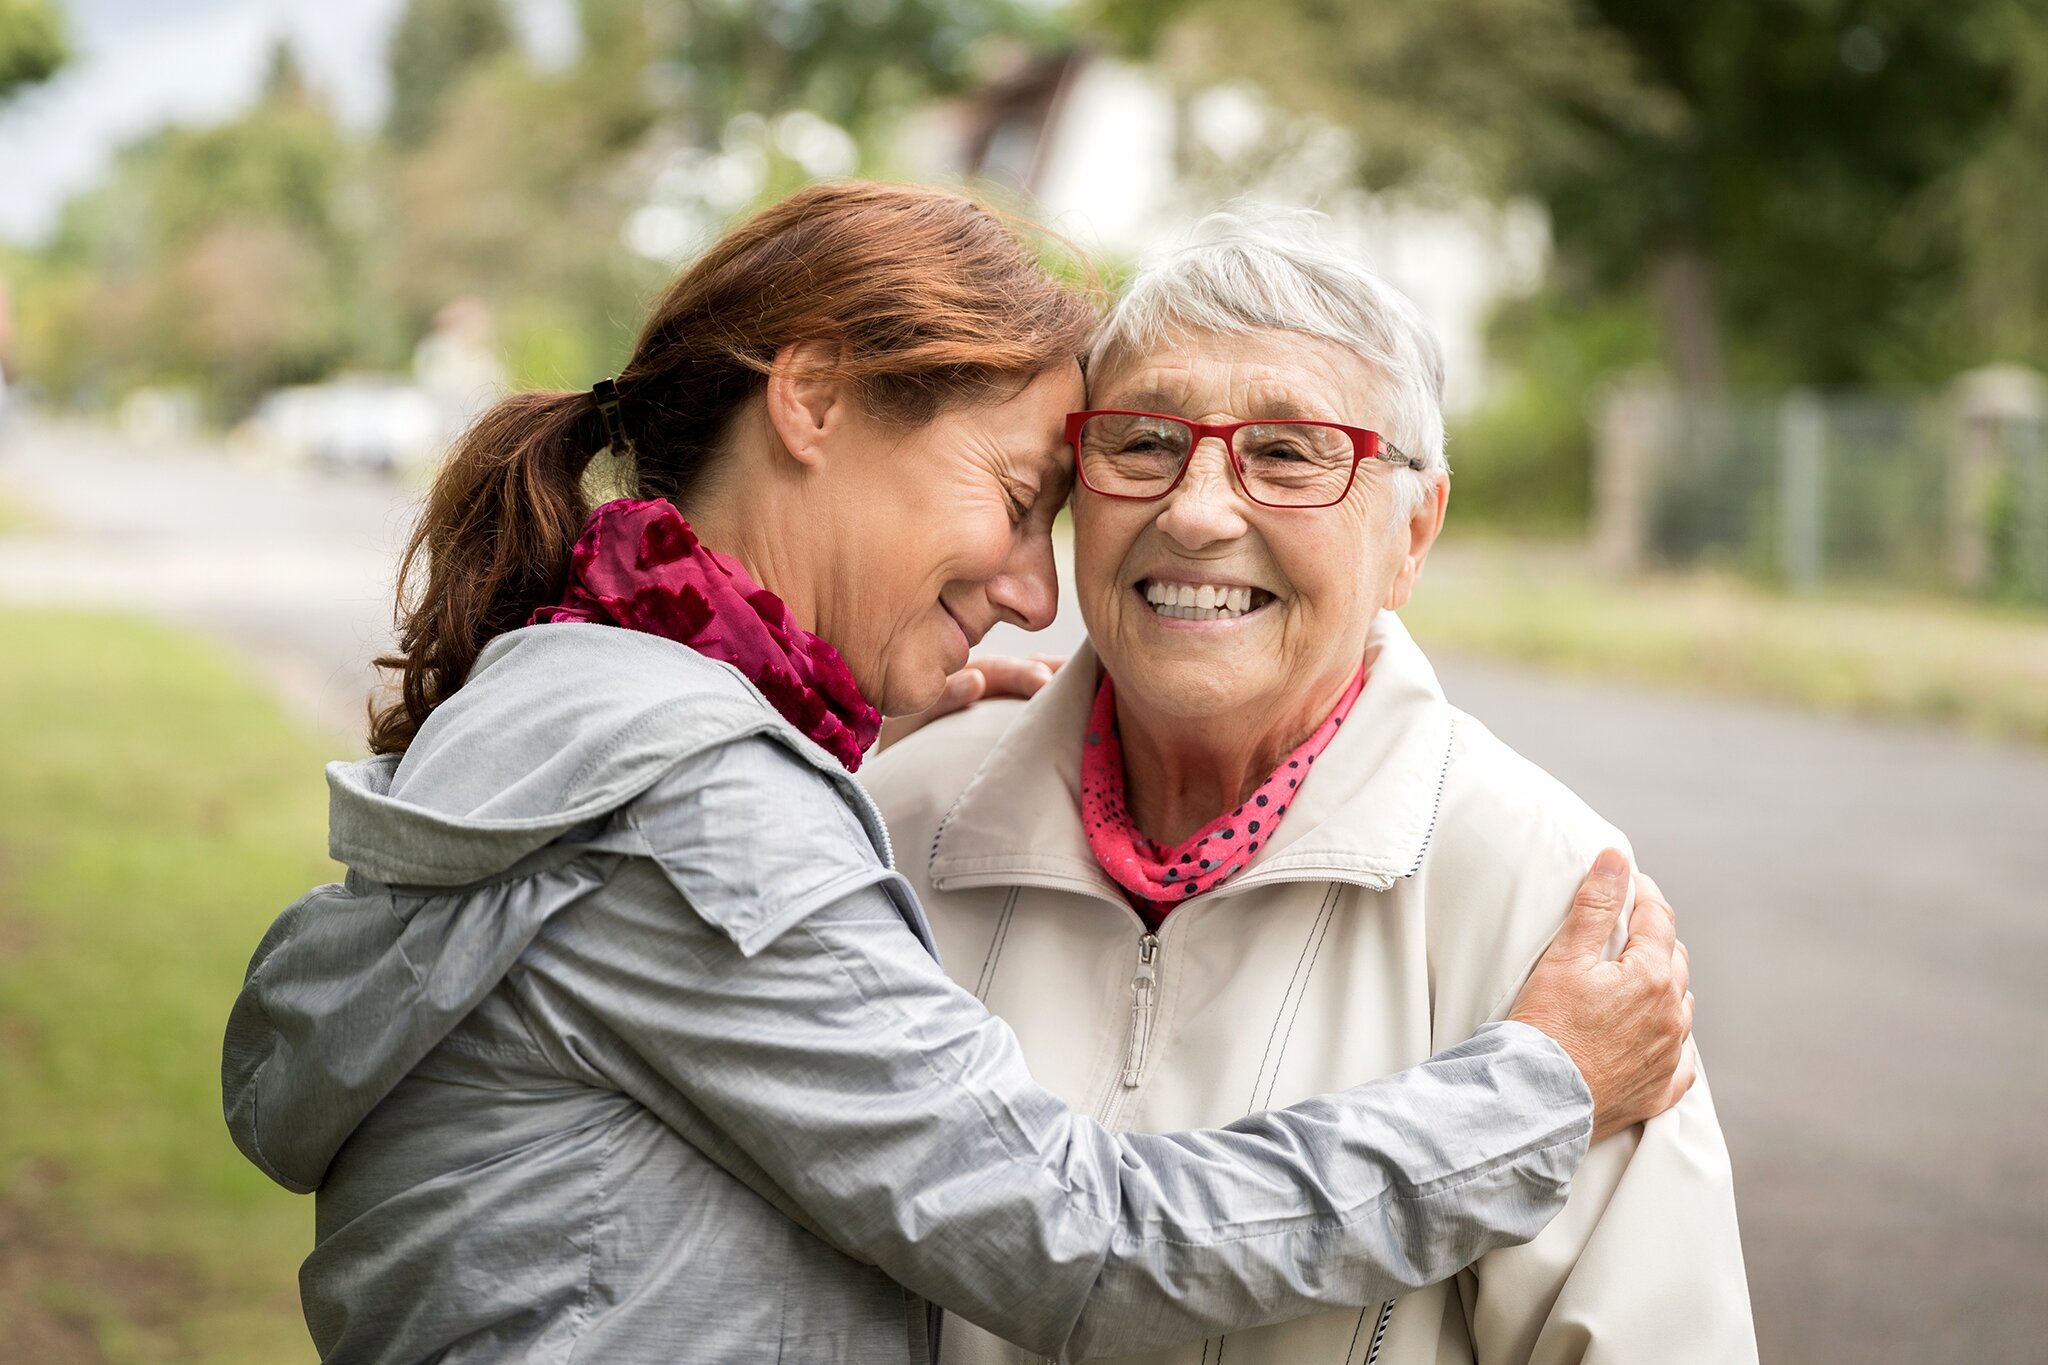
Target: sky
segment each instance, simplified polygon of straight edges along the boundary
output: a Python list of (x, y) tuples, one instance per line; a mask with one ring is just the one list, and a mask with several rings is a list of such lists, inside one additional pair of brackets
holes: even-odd
[[(0, 111), (0, 239), (27, 244), (48, 236), (66, 199), (96, 182), (117, 147), (167, 122), (208, 123), (228, 118), (247, 105), (260, 83), (271, 46), (280, 35), (291, 42), (310, 79), (324, 91), (344, 121), (361, 128), (376, 124), (389, 97), (384, 48), (405, 0), (61, 0), (75, 58), (50, 83), (22, 93)], [(529, 46), (545, 49), (569, 40), (561, 25), (575, 23), (567, 0), (521, 0), (514, 6)]]

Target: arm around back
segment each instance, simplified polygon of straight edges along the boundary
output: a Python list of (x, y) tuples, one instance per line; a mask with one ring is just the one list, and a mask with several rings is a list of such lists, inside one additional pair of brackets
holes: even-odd
[[(807, 1228), (929, 1298), (1036, 1352), (1075, 1356), (1130, 1353), (1331, 1307), (1375, 1302), (1446, 1277), (1485, 1252), (1534, 1237), (1560, 1205), (1591, 1133), (1591, 1102), (1572, 1062), (1537, 1030), (1503, 1023), (1405, 1073), (1211, 1131), (1114, 1136), (1033, 1083), (1010, 1030), (947, 978), (906, 921), (902, 882), (880, 868), (858, 821), (829, 783), (769, 739), (722, 746), (685, 764), (629, 809), (628, 833), (643, 846), (603, 896), (558, 918), (525, 954), (518, 990), (569, 1045), (560, 1051), (633, 1096)], [(804, 894), (785, 892), (800, 869)]]

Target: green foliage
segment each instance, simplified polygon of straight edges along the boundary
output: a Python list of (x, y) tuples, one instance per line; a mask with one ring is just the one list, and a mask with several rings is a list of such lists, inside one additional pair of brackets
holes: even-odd
[(1957, 158), (1948, 174), (1936, 178), (1912, 206), (1907, 220), (1916, 243), (1952, 252), (1957, 278), (1922, 291), (1913, 308), (1917, 324), (1942, 339), (1945, 350), (1969, 360), (2020, 360), (2048, 370), (2048, 202), (2048, 166), (2044, 166), (2044, 148), (2048, 148), (2048, 22), (2035, 0), (1988, 0), (1974, 9), (1965, 33), (1970, 48), (2003, 73), (2004, 117), (1983, 130), (1975, 146)]
[(398, 146), (414, 146), (432, 133), (444, 105), (472, 69), (511, 48), (512, 32), (501, 0), (410, 0), (394, 31), (388, 51), (393, 91), (385, 130)]
[(1360, 133), (1361, 175), (1368, 186), (1449, 182), (1455, 187), (1504, 185), (1535, 157), (1547, 164), (1582, 164), (1594, 155), (1602, 138), (1624, 130), (1641, 135), (1668, 133), (1682, 125), (1683, 112), (1669, 92), (1642, 78), (1619, 36), (1576, 0), (1375, 0), (1368, 13), (1318, 0), (1095, 0), (1097, 20), (1132, 48), (1197, 81), (1224, 80), (1257, 85), (1285, 109), (1330, 120)]
[[(582, 385), (621, 362), (649, 298), (670, 268), (627, 249), (630, 215), (651, 202), (711, 228), (754, 196), (785, 193), (839, 164), (875, 172), (890, 120), (915, 99), (972, 85), (1018, 49), (1051, 43), (1061, 28), (1035, 0), (781, 0), (770, 6), (718, 0), (581, 0), (582, 52), (565, 71), (537, 71), (513, 42), (503, 0), (409, 0), (389, 46), (394, 100), (383, 135), (359, 140), (337, 127), (281, 48), (255, 108), (216, 128), (159, 130), (124, 151), (104, 183), (68, 206), (57, 240), (25, 261), (17, 277), (23, 371), (61, 401), (103, 408), (140, 384), (186, 385), (202, 392), (214, 419), (233, 422), (269, 387), (322, 378), (345, 366), (403, 369), (432, 321), (457, 298), (488, 304), (514, 382)], [(706, 195), (675, 168), (690, 155), (739, 176)], [(802, 119), (803, 115), (833, 155), (802, 155)], [(663, 173), (675, 195), (658, 199)]]
[(61, 14), (50, 0), (0, 0), (0, 102), (21, 88), (45, 80), (63, 65), (68, 56)]
[[(993, 40), (1041, 46), (1064, 31), (1046, 6), (1022, 0), (782, 0), (769, 4), (745, 4), (724, 0), (679, 0), (649, 11), (655, 51), (671, 55), (658, 74), (665, 92), (702, 142), (714, 141), (728, 119), (742, 112), (778, 113), (802, 107), (858, 134), (873, 132), (881, 120), (921, 96), (960, 90), (981, 74)], [(586, 0), (585, 14), (618, 6), (622, 0)], [(603, 34), (603, 20), (588, 27)]]
[[(556, 381), (580, 387), (596, 376), (584, 366), (620, 358), (647, 292), (659, 282), (659, 267), (627, 256), (619, 246), (621, 224), (630, 205), (617, 169), (649, 126), (646, 107), (593, 67), (558, 75), (541, 73), (510, 54), (477, 70), (451, 98), (435, 131), (417, 146), (396, 152), (383, 165), (391, 223), (378, 252), (378, 291), (410, 335), (419, 335), (435, 312), (454, 297), (475, 297), (491, 304), (508, 330), (514, 375), (535, 379), (564, 366)], [(542, 327), (561, 329), (553, 340), (537, 335)]]
[(540, 298), (515, 299), (499, 316), (498, 330), (509, 382), (514, 388), (571, 389), (587, 387), (596, 377), (618, 373), (629, 357), (634, 337), (629, 325), (562, 302)]
[(1995, 356), (2041, 360), (2048, 314), (2048, 160), (2048, 15), (2035, 0), (1828, 0), (1712, 6), (1691, 0), (1380, 0), (1368, 16), (1317, 0), (1098, 0), (1098, 11), (1126, 37), (1198, 78), (1256, 82), (1282, 107), (1332, 121), (1359, 134), (1365, 182), (1532, 196), (1549, 208), (1558, 260), (1582, 288), (1655, 308), (1667, 367), (1690, 385), (1933, 381)]
[(312, 99), (287, 57), (278, 57), (266, 97), (243, 117), (208, 129), (166, 129), (122, 151), (107, 182), (68, 206), (56, 238), (21, 283), (22, 351), (46, 389), (72, 401), (103, 399), (137, 383), (190, 383), (210, 395), (218, 416), (234, 418), (270, 386), (318, 377), (357, 351), (352, 306), (360, 260), (356, 232), (343, 208), (354, 153), (327, 111)]
[(1458, 521), (1511, 525), (1521, 531), (1567, 532), (1582, 529), (1591, 504), (1591, 412), (1596, 409), (1599, 386), (1608, 376), (1655, 360), (1658, 343), (1655, 320), (1643, 306), (1629, 299), (1570, 297), (1561, 292), (1548, 292), (1504, 306), (1488, 331), (1490, 350), (1513, 357), (1513, 366), (1490, 388), (1486, 404), (1452, 428), (1450, 449)]
[[(1612, 136), (1585, 165), (1531, 163), (1517, 184), (1550, 203), (1560, 249), (1615, 288), (1655, 290), (1675, 257), (1696, 256), (1707, 273), (1706, 325), (1723, 327), (1769, 358), (1772, 379), (1821, 385), (1871, 379), (1873, 337), (1911, 334), (1913, 306), (1928, 287), (1952, 287), (1954, 262), (1950, 243), (1908, 230), (1899, 215), (2004, 119), (2000, 62), (1965, 39), (1967, 13), (1987, 0), (1933, 9), (1909, 0), (1868, 0), (1860, 4), (1697, 6), (1674, 0), (1602, 0), (1594, 9), (1646, 76), (1681, 102), (1685, 120), (1670, 134)], [(1916, 359), (1926, 378), (1941, 377), (1969, 359), (1926, 347)], [(1684, 362), (1680, 346), (1671, 346), (1680, 376), (1711, 383), (1722, 375)], [(1677, 334), (1686, 320), (1669, 315), (1666, 332)], [(1685, 305), (1666, 297), (1667, 315)]]
[(0, 1285), (0, 1358), (11, 1360), (201, 1360), (254, 1365), (312, 1358), (294, 1295), (293, 1270), (310, 1245), (310, 1206), (272, 1187), (234, 1151), (220, 1123), (218, 1073), (221, 1024), (261, 930), (285, 904), (333, 872), (324, 857), (322, 765), (337, 749), (289, 724), (234, 665), (186, 639), (118, 617), (13, 610), (0, 615), (11, 648), (0, 652), (0, 1086), (14, 1120), (0, 1125), (0, 1220), (9, 1230)]

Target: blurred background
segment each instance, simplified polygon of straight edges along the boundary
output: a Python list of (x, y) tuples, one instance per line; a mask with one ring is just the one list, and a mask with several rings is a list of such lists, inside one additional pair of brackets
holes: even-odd
[[(859, 175), (974, 187), (1078, 244), (1112, 283), (1233, 197), (1311, 205), (1429, 315), (1450, 360), (1452, 521), (1408, 617), (1458, 701), (1617, 820), (1678, 904), (1701, 1000), (1699, 1032), (1733, 1157), (1763, 1358), (1774, 1362), (2048, 1360), (2048, 813), (2048, 19), (2039, 0), (1064, 0), (0, 0), (0, 1361), (308, 1361), (293, 1273), (310, 1242), (311, 1204), (265, 1185), (225, 1140), (215, 1085), (220, 1023), (261, 928), (308, 884), (327, 879), (320, 761), (361, 753), (364, 695), (389, 636), (393, 557), (445, 441), (505, 388), (589, 386), (626, 357), (647, 296), (735, 217), (813, 178)], [(1081, 629), (1070, 601), (1051, 635), (1065, 649)]]

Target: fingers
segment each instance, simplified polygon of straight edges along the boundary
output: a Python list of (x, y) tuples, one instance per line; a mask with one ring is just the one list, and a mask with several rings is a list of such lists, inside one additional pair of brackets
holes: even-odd
[(1047, 683), (1055, 670), (1055, 666), (1037, 658), (992, 657), (973, 660), (961, 673), (979, 675), (984, 681), (984, 690), (976, 696), (1030, 698)]
[(1597, 959), (1611, 935), (1614, 923), (1626, 900), (1629, 868), (1626, 857), (1617, 849), (1602, 850), (1576, 894), (1571, 909), (1553, 941), (1551, 951), (1584, 959)]
[(933, 719), (964, 709), (980, 699), (988, 690), (989, 684), (985, 673), (971, 665), (949, 676), (945, 689), (940, 699), (926, 714), (926, 719)]
[(1659, 886), (1649, 874), (1638, 870), (1635, 874), (1635, 882), (1638, 901), (1645, 899), (1653, 899), (1671, 908), (1669, 900), (1662, 892)]
[(1675, 945), (1672, 966), (1674, 993), (1690, 996), (1689, 952), (1683, 942), (1679, 941)]
[(1669, 905), (1659, 899), (1638, 899), (1631, 916), (1629, 936), (1621, 955), (1622, 961), (1639, 967), (1653, 967), (1669, 971), (1676, 947), (1675, 916)]
[(1632, 1091), (1625, 1099), (1602, 1110), (1596, 1098), (1596, 1118), (1594, 1136), (1596, 1142), (1632, 1126), (1649, 1121), (1668, 1111), (1682, 1100), (1698, 1079), (1698, 1057), (1691, 1039), (1687, 1038), (1679, 1050), (1673, 1069), (1661, 1080)]

